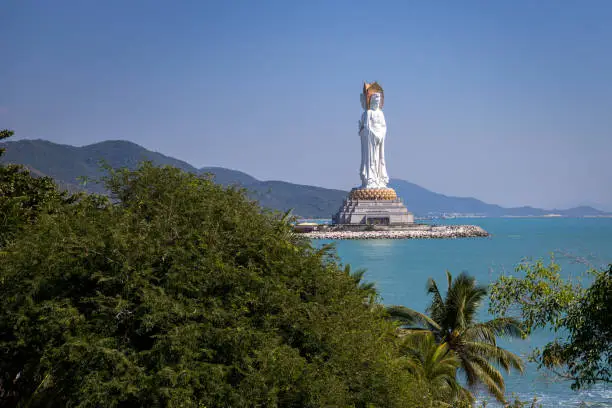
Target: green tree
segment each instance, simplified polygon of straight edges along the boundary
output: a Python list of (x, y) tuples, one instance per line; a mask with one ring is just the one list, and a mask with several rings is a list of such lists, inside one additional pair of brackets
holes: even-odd
[(111, 171), (106, 183), (114, 197), (83, 196), (51, 213), (40, 213), (36, 222), (24, 228), (0, 254), (0, 405), (41, 407), (54, 406), (100, 407), (155, 406), (182, 407), (245, 407), (249, 406), (294, 407), (344, 406), (363, 407), (399, 407), (428, 405), (427, 397), (418, 393), (416, 380), (399, 361), (399, 345), (394, 326), (385, 317), (384, 309), (363, 301), (369, 294), (337, 264), (329, 249), (321, 251), (291, 232), (293, 227), (277, 214), (265, 213), (240, 190), (218, 186), (209, 180), (174, 168), (158, 168), (146, 163), (135, 171)]
[(351, 266), (347, 264), (344, 267), (344, 272), (347, 276), (352, 278), (356, 284), (367, 296), (368, 301), (373, 303), (378, 295), (374, 282), (368, 282), (364, 281), (365, 269), (359, 269), (355, 271), (351, 271)]
[(561, 377), (572, 380), (572, 388), (577, 389), (599, 382), (610, 382), (612, 370), (612, 306), (612, 265), (602, 271), (592, 270), (587, 271), (587, 275), (593, 278), (592, 284), (585, 288), (578, 280), (562, 279), (560, 266), (553, 260), (546, 266), (542, 260), (521, 262), (516, 269), (517, 276), (501, 276), (492, 286), (490, 312), (500, 316), (514, 316), (520, 318), (527, 333), (539, 328), (548, 328), (557, 333), (557, 339), (549, 343), (542, 349), (535, 349), (531, 357), (541, 367), (548, 368)]
[(456, 373), (461, 364), (457, 354), (450, 350), (447, 343), (437, 343), (432, 333), (425, 331), (407, 333), (403, 336), (402, 351), (407, 368), (428, 391), (432, 398), (432, 404), (437, 407), (470, 406), (474, 401), (472, 394), (462, 387), (457, 380)]
[(463, 273), (453, 280), (451, 273), (447, 272), (448, 289), (444, 298), (439, 290), (437, 283), (430, 278), (427, 285), (427, 291), (433, 298), (427, 310), (428, 316), (402, 306), (393, 306), (388, 308), (389, 315), (404, 327), (414, 331), (425, 330), (431, 332), (439, 345), (445, 343), (449, 349), (456, 354), (460, 362), (460, 368), (465, 376), (468, 386), (473, 387), (481, 383), (499, 402), (504, 402), (505, 383), (498, 367), (508, 371), (513, 368), (523, 372), (524, 364), (520, 357), (498, 346), (496, 337), (503, 336), (519, 337), (523, 334), (516, 319), (503, 317), (480, 323), (476, 321), (476, 314), (487, 294), (486, 286), (477, 285), (474, 278)]
[[(27, 225), (33, 223), (41, 212), (55, 211), (57, 205), (71, 201), (75, 198), (58, 190), (54, 181), (48, 177), (34, 177), (27, 168), (20, 165), (0, 163), (0, 249), (4, 246)], [(14, 132), (9, 130), (0, 130), (0, 141), (13, 136)], [(0, 147), (0, 161), (6, 149)]]

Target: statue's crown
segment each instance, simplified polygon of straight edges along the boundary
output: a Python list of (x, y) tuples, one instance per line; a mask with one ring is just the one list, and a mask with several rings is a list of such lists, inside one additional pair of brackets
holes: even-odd
[(363, 89), (363, 94), (365, 98), (366, 102), (366, 109), (370, 109), (370, 99), (372, 94), (377, 93), (381, 93), (381, 99), (380, 108), (382, 109), (384, 102), (384, 93), (383, 89), (380, 84), (375, 81), (371, 83), (364, 82)]

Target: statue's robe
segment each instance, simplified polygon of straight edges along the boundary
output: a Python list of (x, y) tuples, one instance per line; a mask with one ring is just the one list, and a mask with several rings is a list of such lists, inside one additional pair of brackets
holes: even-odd
[(384, 152), (384, 145), (386, 133), (386, 122), (382, 110), (366, 110), (362, 116), (360, 133), (361, 139), (361, 150), (362, 154), (360, 174), (363, 188), (385, 188), (389, 180), (386, 168)]

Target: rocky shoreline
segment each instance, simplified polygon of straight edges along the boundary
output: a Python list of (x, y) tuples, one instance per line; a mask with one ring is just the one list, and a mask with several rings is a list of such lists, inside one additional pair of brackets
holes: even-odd
[(416, 225), (399, 229), (365, 230), (356, 231), (354, 230), (337, 230), (332, 229), (315, 231), (302, 233), (300, 235), (313, 239), (343, 240), (346, 239), (445, 239), (462, 238), (487, 237), (491, 235), (481, 227), (472, 225), (440, 225), (436, 226), (422, 225)]

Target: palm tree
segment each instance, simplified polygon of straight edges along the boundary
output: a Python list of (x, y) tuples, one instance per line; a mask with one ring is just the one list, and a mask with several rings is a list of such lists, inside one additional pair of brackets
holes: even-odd
[(364, 298), (366, 299), (366, 303), (372, 304), (378, 295), (378, 293), (374, 282), (368, 282), (364, 281), (364, 275), (366, 271), (365, 269), (359, 269), (353, 272), (349, 264), (344, 266), (343, 271), (345, 275), (349, 277), (354, 281), (356, 286), (364, 293)]
[(505, 402), (504, 395), (505, 385), (503, 377), (498, 368), (502, 368), (508, 372), (512, 367), (522, 373), (524, 369), (524, 363), (520, 357), (497, 346), (497, 337), (506, 336), (519, 338), (523, 335), (518, 320), (511, 318), (498, 318), (482, 323), (476, 322), (476, 313), (487, 294), (486, 286), (477, 285), (474, 278), (463, 273), (453, 280), (452, 275), (446, 272), (448, 288), (445, 298), (441, 295), (436, 282), (430, 278), (427, 284), (427, 291), (433, 298), (427, 310), (428, 315), (423, 314), (402, 306), (393, 306), (388, 308), (389, 315), (399, 322), (405, 334), (423, 331), (431, 332), (438, 344), (445, 343), (457, 356), (469, 388), (481, 384), (500, 402)]
[(448, 407), (455, 406), (461, 402), (470, 406), (473, 402), (473, 395), (459, 384), (456, 378), (457, 369), (461, 366), (457, 354), (450, 350), (447, 343), (438, 344), (431, 332), (422, 331), (408, 334), (404, 338), (401, 348), (407, 369), (414, 375), (417, 380), (421, 381), (429, 387), (431, 395), (436, 406)]

